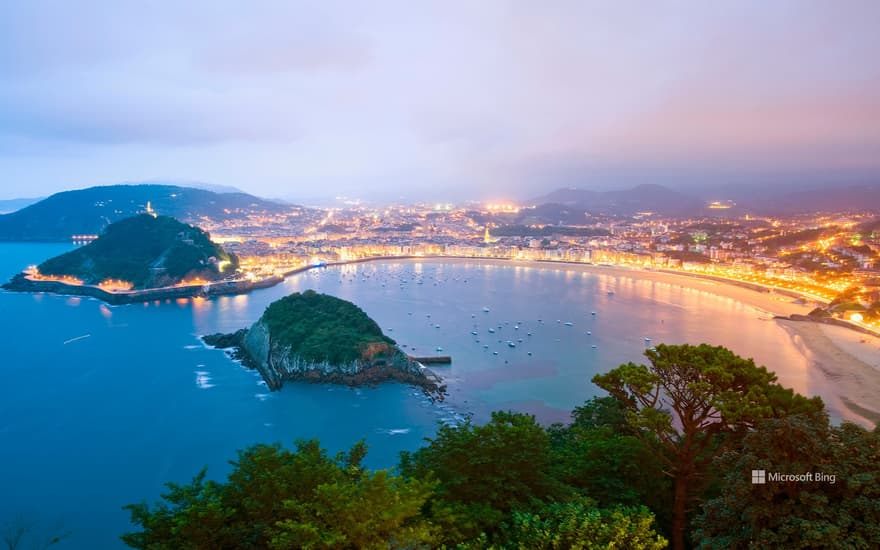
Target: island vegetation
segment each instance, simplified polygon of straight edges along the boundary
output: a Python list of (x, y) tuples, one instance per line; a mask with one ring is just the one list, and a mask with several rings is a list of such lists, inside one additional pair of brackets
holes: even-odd
[(300, 293), (295, 293), (280, 299), (269, 305), (261, 318), (268, 328), (274, 340), (283, 346), (290, 346), (292, 352), (313, 363), (329, 362), (339, 364), (360, 360), (373, 360), (378, 350), (387, 350), (396, 342), (383, 334), (379, 326), (360, 308), (351, 302), (310, 290)]
[[(288, 548), (637, 549), (686, 548), (878, 548), (880, 540), (880, 430), (869, 431), (852, 424), (831, 425), (820, 398), (808, 399), (776, 384), (775, 375), (719, 346), (659, 345), (647, 352), (648, 364), (627, 364), (593, 379), (611, 395), (592, 399), (572, 412), (572, 423), (542, 427), (531, 415), (497, 411), (486, 425), (445, 425), (420, 449), (402, 454), (397, 468), (373, 471), (362, 466), (367, 446), (358, 442), (348, 451), (330, 457), (315, 440), (297, 442), (293, 450), (274, 445), (257, 445), (240, 452), (226, 481), (212, 481), (204, 470), (186, 485), (169, 484), (162, 501), (152, 506), (143, 503), (126, 506), (137, 529), (121, 538), (133, 548)], [(779, 481), (753, 485), (751, 471), (760, 470), (793, 474), (814, 473), (814, 482)]]
[(197, 227), (182, 223), (170, 217), (142, 214), (119, 221), (108, 226), (100, 237), (89, 244), (48, 260), (38, 266), (38, 273), (43, 276), (73, 277), (87, 284), (99, 284), (105, 281), (117, 281), (130, 283), (134, 289), (155, 288), (175, 285), (186, 279), (215, 280), (236, 272), (239, 259), (211, 242), (208, 234)]
[(395, 341), (383, 334), (379, 326), (361, 309), (354, 304), (336, 297), (309, 290), (281, 298), (268, 306), (259, 320), (248, 329), (243, 329), (231, 334), (216, 334), (204, 336), (203, 341), (217, 348), (234, 348), (233, 356), (249, 366), (259, 370), (270, 389), (279, 389), (286, 380), (340, 383), (352, 385), (373, 384), (388, 380), (395, 380), (420, 386), (432, 396), (442, 398), (443, 390), (438, 378), (433, 376), (422, 366), (397, 348)]

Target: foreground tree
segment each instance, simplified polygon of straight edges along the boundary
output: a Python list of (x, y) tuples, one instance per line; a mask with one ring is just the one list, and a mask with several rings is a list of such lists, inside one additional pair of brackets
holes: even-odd
[(588, 499), (564, 503), (554, 503), (534, 512), (514, 512), (509, 526), (505, 531), (505, 548), (529, 550), (596, 550), (614, 548), (633, 550), (660, 550), (667, 547), (667, 541), (653, 530), (654, 517), (647, 508), (618, 506), (608, 509), (597, 508), (594, 503)]
[(685, 532), (689, 508), (711, 462), (725, 447), (763, 419), (798, 412), (818, 414), (825, 408), (819, 398), (809, 400), (775, 384), (776, 376), (748, 359), (743, 359), (724, 347), (661, 344), (644, 352), (651, 366), (627, 363), (605, 374), (595, 376), (592, 381), (607, 391), (627, 408), (629, 421), (639, 436), (659, 443), (666, 466), (666, 473), (674, 479), (671, 534), (675, 550), (685, 549)]
[(547, 433), (531, 415), (506, 412), (494, 412), (490, 422), (482, 426), (469, 423), (459, 426), (441, 426), (435, 438), (426, 446), (412, 453), (401, 453), (400, 470), (405, 477), (428, 480), (434, 479), (440, 483), (428, 511), (431, 521), (443, 527), (444, 543), (453, 544), (476, 536), (482, 531), (495, 533), (511, 510), (527, 508), (533, 501), (547, 500), (565, 494), (567, 489), (558, 483), (551, 475), (550, 439)]
[[(869, 432), (848, 422), (839, 427), (831, 427), (826, 420), (799, 415), (766, 421), (744, 438), (742, 448), (730, 451), (716, 459), (716, 465), (725, 473), (721, 494), (703, 505), (702, 512), (695, 520), (697, 546), (702, 549), (799, 548), (820, 548), (857, 549), (880, 548), (880, 431)], [(804, 479), (780, 481), (767, 478), (768, 473), (804, 475)], [(752, 484), (751, 470), (764, 470), (764, 483)]]
[(625, 407), (614, 397), (595, 397), (572, 411), (572, 423), (568, 425), (554, 424), (547, 429), (551, 439), (553, 462), (553, 475), (561, 482), (576, 489), (604, 508), (616, 505), (633, 506), (646, 504), (663, 523), (668, 523), (668, 510), (672, 495), (670, 480), (664, 475), (657, 442), (638, 437), (634, 428), (627, 421)]
[(383, 548), (388, 546), (413, 547), (432, 543), (431, 527), (421, 518), (420, 511), (434, 485), (417, 480), (407, 480), (384, 471), (370, 472), (360, 466), (367, 449), (362, 443), (334, 458), (328, 457), (315, 441), (300, 441), (293, 452), (276, 445), (258, 445), (241, 452), (226, 483), (206, 481), (204, 471), (188, 485), (169, 484), (169, 492), (152, 508), (145, 503), (127, 506), (134, 524), (143, 528), (140, 532), (125, 534), (121, 539), (130, 546), (143, 549), (250, 548)]

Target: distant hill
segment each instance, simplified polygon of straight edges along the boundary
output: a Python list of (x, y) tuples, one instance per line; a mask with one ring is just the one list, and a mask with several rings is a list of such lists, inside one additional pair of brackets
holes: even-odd
[(46, 275), (66, 275), (75, 277), (88, 284), (97, 284), (108, 279), (128, 281), (137, 289), (162, 287), (176, 284), (185, 278), (197, 277), (207, 280), (214, 280), (235, 271), (239, 260), (233, 255), (229, 255), (211, 241), (206, 233), (200, 229), (180, 222), (170, 217), (142, 214), (110, 224), (102, 236), (89, 244), (48, 260), (38, 266), (39, 273)]
[(786, 214), (805, 213), (822, 211), (827, 212), (856, 211), (874, 210), (880, 212), (880, 184), (875, 185), (827, 186), (791, 191), (786, 191), (776, 195), (772, 199), (750, 204), (754, 211), (769, 214)]
[(0, 200), (0, 214), (4, 214), (14, 212), (44, 199), (41, 197), (39, 198), (23, 198)]
[[(659, 185), (645, 184), (631, 189), (610, 191), (596, 191), (569, 188), (556, 190), (546, 195), (535, 198), (528, 202), (539, 207), (544, 204), (544, 211), (540, 213), (541, 217), (583, 218), (583, 213), (627, 216), (631, 216), (636, 213), (649, 211), (662, 216), (677, 216), (697, 214), (703, 211), (704, 205), (697, 199)], [(547, 205), (556, 205), (549, 209)]]
[(69, 240), (73, 234), (99, 234), (111, 223), (144, 211), (148, 202), (157, 214), (170, 216), (189, 223), (197, 223), (204, 216), (220, 220), (252, 213), (282, 213), (290, 210), (290, 206), (266, 200), (244, 193), (220, 193), (199, 189), (169, 185), (112, 185), (58, 193), (10, 214), (0, 215), (0, 241), (50, 241)]

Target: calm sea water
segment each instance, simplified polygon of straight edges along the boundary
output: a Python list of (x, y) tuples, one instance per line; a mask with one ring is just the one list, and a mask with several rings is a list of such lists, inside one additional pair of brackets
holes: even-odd
[[(788, 335), (756, 309), (705, 291), (611, 275), (582, 273), (563, 269), (492, 265), (486, 263), (388, 262), (313, 270), (251, 295), (109, 307), (96, 300), (37, 294), (0, 293), (0, 328), (5, 344), (0, 365), (0, 491), (0, 522), (19, 518), (45, 526), (61, 522), (72, 534), (62, 548), (121, 548), (117, 536), (130, 528), (123, 504), (158, 498), (166, 481), (186, 482), (204, 466), (215, 479), (225, 475), (236, 450), (258, 442), (292, 443), (296, 438), (317, 438), (333, 453), (365, 438), (371, 447), (367, 462), (370, 467), (393, 467), (401, 450), (416, 448), (436, 430), (438, 421), (455, 422), (470, 414), (479, 422), (497, 408), (532, 412), (545, 422), (566, 420), (569, 410), (598, 392), (589, 378), (627, 361), (639, 361), (646, 346), (658, 343), (703, 342), (723, 344), (778, 371), (783, 382), (802, 392), (821, 395), (826, 391)], [(286, 294), (310, 288), (358, 303), (392, 337), (416, 355), (452, 355), (453, 365), (433, 368), (449, 382), (450, 396), (445, 404), (431, 404), (412, 388), (397, 384), (355, 390), (324, 385), (292, 384), (271, 395), (254, 372), (244, 369), (217, 350), (205, 349), (197, 335), (233, 331), (255, 322), (268, 304)], [(24, 267), (71, 248), (56, 244), (0, 244), (0, 278), (7, 279)]]

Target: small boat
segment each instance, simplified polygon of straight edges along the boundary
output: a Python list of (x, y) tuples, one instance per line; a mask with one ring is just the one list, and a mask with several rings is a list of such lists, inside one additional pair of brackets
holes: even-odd
[(475, 336), (479, 334), (478, 333), (477, 331), (471, 331), (471, 334)]
[(510, 341), (508, 341), (507, 344), (509, 347), (514, 348), (516, 347), (516, 344), (514, 342)]
[(592, 347), (590, 348), (596, 349), (597, 347), (598, 346), (594, 344), (590, 346)]
[(569, 326), (569, 327), (573, 326), (573, 323), (571, 322), (565, 322), (564, 324), (565, 326)]
[(651, 340), (651, 338), (649, 337), (645, 337), (644, 340), (646, 342), (650, 342)]
[(596, 315), (597, 313), (596, 311), (592, 311), (591, 314), (592, 315)]
[(442, 352), (443, 350), (443, 348), (438, 346), (438, 347), (435, 348), (437, 352)]
[(491, 310), (487, 307), (483, 307), (482, 310), (483, 312), (487, 313)]
[(515, 330), (519, 330), (519, 325), (515, 325), (514, 328)]
[(496, 355), (497, 357), (498, 353), (497, 351), (493, 351), (493, 355)]
[(610, 290), (608, 292), (607, 290), (607, 295), (614, 295), (614, 291)]
[(530, 332), (526, 334), (528, 335), (526, 336), (532, 336), (532, 333)]
[(528, 352), (526, 353), (530, 356), (532, 356), (532, 352)]
[(487, 345), (483, 345), (484, 350), (485, 349), (487, 349), (490, 347)]
[(493, 328), (489, 328), (488, 331), (490, 333), (495, 333), (495, 329)]
[(435, 328), (440, 328), (440, 326), (441, 325), (437, 324), (436, 323)]
[(591, 335), (592, 334), (591, 331), (587, 331), (586, 333), (587, 335)]

